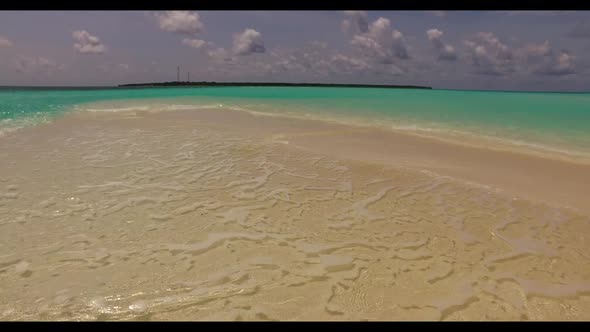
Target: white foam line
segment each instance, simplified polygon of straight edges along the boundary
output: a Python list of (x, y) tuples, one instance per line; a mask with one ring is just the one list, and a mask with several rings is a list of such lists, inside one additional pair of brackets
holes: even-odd
[(136, 111), (145, 111), (150, 109), (150, 107), (149, 106), (145, 106), (141, 105), (143, 106), (132, 107), (118, 108), (103, 108), (99, 109), (87, 108), (77, 108), (78, 110), (90, 112), (115, 112)]
[[(103, 108), (99, 109), (76, 106), (75, 109), (84, 111), (95, 112), (114, 112), (137, 111), (170, 111), (187, 110), (210, 109), (223, 109), (246, 112), (254, 116), (259, 116), (289, 118), (304, 120), (312, 120), (364, 128), (376, 127), (388, 130), (407, 132), (421, 136), (434, 139), (440, 139), (466, 145), (472, 145), (464, 141), (458, 141), (463, 137), (471, 137), (510, 147), (524, 147), (534, 153), (554, 153), (576, 158), (590, 157), (590, 153), (577, 151), (551, 146), (545, 144), (523, 141), (523, 140), (492, 136), (473, 132), (439, 127), (435, 124), (424, 124), (420, 125), (410, 124), (395, 124), (388, 120), (363, 119), (357, 118), (346, 119), (342, 118), (333, 118), (338, 114), (331, 114), (331, 117), (307, 113), (303, 114), (256, 111), (245, 107), (228, 104), (211, 104), (203, 105), (175, 104), (167, 106), (157, 104), (152, 107), (144, 105), (120, 108)], [(485, 145), (485, 147), (494, 149), (498, 148), (502, 149), (507, 147), (492, 147)], [(476, 141), (473, 144), (479, 146)]]
[[(395, 131), (411, 132), (424, 137), (437, 139), (450, 140), (454, 143), (467, 144), (464, 142), (456, 142), (457, 139), (463, 137), (471, 137), (491, 141), (497, 144), (502, 144), (515, 147), (525, 147), (530, 149), (534, 152), (545, 152), (563, 154), (572, 157), (590, 157), (590, 153), (569, 150), (562, 148), (558, 148), (539, 143), (527, 142), (522, 140), (496, 137), (468, 131), (464, 131), (448, 128), (438, 128), (434, 125), (429, 126), (409, 125), (400, 125), (392, 124), (386, 120), (383, 122), (372, 120), (368, 123), (365, 119), (339, 119), (329, 118), (308, 113), (301, 115), (290, 113), (273, 113), (256, 111), (236, 106), (227, 106), (226, 108), (231, 110), (247, 112), (255, 116), (263, 116), (291, 118), (305, 120), (312, 120), (357, 127), (378, 127), (384, 129), (389, 129)], [(450, 135), (452, 138), (433, 136), (432, 134)]]

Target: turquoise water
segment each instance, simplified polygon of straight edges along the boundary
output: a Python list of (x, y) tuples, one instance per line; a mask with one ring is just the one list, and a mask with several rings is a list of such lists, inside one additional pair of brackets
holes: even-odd
[(402, 129), (467, 133), (509, 140), (526, 144), (537, 145), (582, 152), (590, 152), (590, 93), (544, 93), (398, 89), (360, 88), (255, 87), (216, 87), (212, 88), (166, 88), (124, 89), (120, 88), (86, 89), (0, 88), (0, 128), (27, 121), (46, 120), (59, 115), (85, 103), (122, 100), (148, 104), (150, 99), (164, 99), (177, 104), (177, 100), (245, 106), (253, 111), (296, 114), (328, 118), (350, 119)]

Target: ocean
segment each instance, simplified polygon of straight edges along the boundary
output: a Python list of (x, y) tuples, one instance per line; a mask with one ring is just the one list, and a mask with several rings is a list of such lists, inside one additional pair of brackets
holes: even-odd
[(311, 118), (365, 126), (376, 126), (425, 134), (461, 138), (467, 137), (491, 140), (511, 145), (584, 156), (590, 155), (590, 93), (555, 93), (400, 89), (370, 88), (282, 87), (118, 88), (20, 88), (2, 87), (0, 91), (0, 133), (50, 120), (74, 110), (85, 110), (90, 103), (123, 101), (133, 109), (151, 109), (166, 104), (181, 107), (194, 104), (212, 105), (275, 115)]
[(137, 88), (129, 89), (1, 88), (0, 93), (0, 320), (387, 320), (590, 320), (589, 228), (590, 222), (590, 165), (584, 157), (590, 149), (590, 94), (491, 92), (363, 88), (217, 87), (213, 88)]

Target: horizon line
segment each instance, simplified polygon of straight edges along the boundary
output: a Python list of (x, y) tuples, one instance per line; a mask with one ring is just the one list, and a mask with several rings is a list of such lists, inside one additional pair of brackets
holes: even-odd
[[(374, 88), (384, 87), (417, 88), (425, 90), (456, 91), (491, 92), (504, 92), (527, 93), (590, 93), (590, 90), (584, 91), (573, 91), (537, 90), (507, 90), (485, 89), (448, 88), (439, 88), (431, 86), (392, 84), (370, 84), (348, 83), (303, 83), (299, 82), (295, 83), (283, 82), (232, 82), (200, 81), (190, 82), (182, 81), (171, 81), (167, 82), (135, 83), (130, 83), (115, 85), (0, 85), (0, 89), (7, 88), (40, 88), (57, 89), (61, 88), (66, 89), (82, 89), (86, 88), (90, 89), (94, 88), (111, 89), (142, 88), (190, 88), (190, 84), (208, 83), (209, 84), (235, 84), (246, 85), (250, 84), (254, 85), (259, 84), (271, 84), (298, 85), (332, 85), (336, 87), (341, 86), (353, 86), (376, 87)], [(171, 84), (170, 86), (159, 86), (154, 84)], [(177, 86), (171, 85), (175, 83), (181, 83)]]

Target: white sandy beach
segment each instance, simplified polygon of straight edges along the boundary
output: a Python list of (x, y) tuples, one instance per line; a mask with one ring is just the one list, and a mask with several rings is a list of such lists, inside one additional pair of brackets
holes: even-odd
[(590, 242), (586, 240), (590, 218), (590, 163), (456, 144), (402, 133), (302, 120), (260, 116), (222, 109), (157, 112), (138, 111), (72, 113), (53, 122), (9, 133), (0, 140), (0, 297), (0, 320), (588, 320), (590, 316)]

